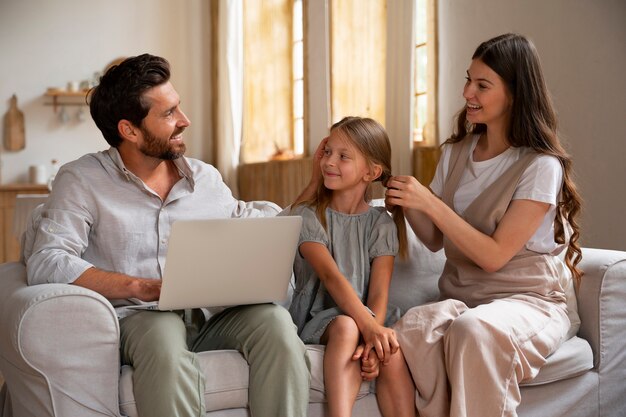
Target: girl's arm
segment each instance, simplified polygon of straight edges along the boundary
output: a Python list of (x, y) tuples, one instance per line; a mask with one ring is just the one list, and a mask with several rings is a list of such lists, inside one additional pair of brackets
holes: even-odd
[(489, 236), (474, 228), (437, 197), (411, 177), (394, 177), (394, 189), (387, 189), (387, 199), (390, 204), (397, 205), (421, 212), (470, 259), (487, 272), (495, 272), (504, 266), (514, 255), (518, 253), (539, 227), (549, 209), (550, 204), (531, 200), (513, 200), (497, 227), (493, 235)]
[[(376, 321), (379, 325), (384, 326), (387, 309), (389, 288), (393, 271), (394, 261), (394, 256), (380, 256), (373, 259), (370, 275), (367, 304), (376, 316)], [(376, 355), (364, 356), (365, 345), (360, 344), (355, 350), (352, 360), (361, 360), (361, 375), (364, 380), (374, 380), (379, 374), (379, 361)], [(388, 361), (389, 355), (384, 358)]]
[(394, 263), (394, 256), (379, 256), (374, 259), (371, 266), (370, 279), (368, 291), (367, 306), (374, 312), (376, 321), (379, 325), (384, 325), (387, 309), (389, 293), (389, 288), (391, 281)]
[(378, 324), (374, 318), (367, 310), (349, 283), (339, 270), (334, 260), (326, 247), (318, 242), (304, 242), (299, 246), (300, 253), (313, 267), (317, 275), (341, 310), (354, 319), (363, 337), (365, 344), (364, 356), (368, 355), (370, 350), (374, 349), (381, 360), (388, 360), (389, 355), (398, 350), (398, 346), (394, 331)]

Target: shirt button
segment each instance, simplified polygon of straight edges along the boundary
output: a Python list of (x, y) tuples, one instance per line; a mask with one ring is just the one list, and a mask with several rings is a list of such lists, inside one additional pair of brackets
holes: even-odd
[(162, 244), (166, 244), (167, 240), (166, 242), (166, 239), (162, 239), (161, 242)]

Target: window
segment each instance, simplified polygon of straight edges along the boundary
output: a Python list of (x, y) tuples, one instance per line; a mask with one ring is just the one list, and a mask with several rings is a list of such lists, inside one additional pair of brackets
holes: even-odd
[(436, 2), (432, 0), (415, 0), (415, 13), (414, 17), (415, 37), (413, 95), (413, 141), (435, 146), (437, 140), (436, 135), (436, 72), (435, 29), (435, 12)]
[(294, 0), (293, 7), (293, 49), (292, 53), (293, 59), (293, 140), (294, 145), (293, 147), (295, 155), (302, 155), (304, 152), (304, 39), (303, 16), (303, 0)]
[(273, 157), (288, 158), (303, 152), (303, 143), (304, 91), (302, 9), (302, 0), (244, 0), (243, 30), (244, 34), (244, 92), (241, 160), (245, 163), (265, 161)]
[(330, 54), (331, 122), (335, 123), (345, 116), (368, 116), (385, 125), (386, 66), (387, 18), (387, 0), (331, 0), (330, 7)]

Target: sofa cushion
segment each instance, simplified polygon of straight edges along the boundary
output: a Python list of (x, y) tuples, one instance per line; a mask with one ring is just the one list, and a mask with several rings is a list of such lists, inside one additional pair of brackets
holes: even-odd
[(534, 379), (520, 383), (521, 386), (530, 386), (547, 384), (556, 381), (574, 377), (582, 374), (593, 368), (593, 354), (589, 343), (583, 339), (575, 336), (564, 342), (552, 355), (547, 358), (547, 361)]
[[(198, 353), (200, 367), (204, 370), (205, 380), (205, 403), (207, 412), (224, 409), (247, 407), (248, 398), (249, 369), (246, 361), (239, 352), (232, 350), (218, 350)], [(310, 403), (316, 403), (326, 402), (323, 377), (323, 362), (324, 346), (318, 345), (307, 345), (307, 349), (311, 363), (311, 370)], [(120, 393), (120, 410), (125, 416), (133, 417), (138, 416), (134, 397), (132, 379), (133, 369), (129, 366), (122, 366), (119, 389)], [(357, 398), (362, 398), (370, 393), (370, 382), (362, 382)]]

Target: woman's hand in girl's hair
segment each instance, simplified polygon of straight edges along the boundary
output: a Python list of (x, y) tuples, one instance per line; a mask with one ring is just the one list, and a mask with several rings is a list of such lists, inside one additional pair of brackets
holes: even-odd
[(370, 381), (375, 379), (379, 374), (379, 367), (380, 361), (377, 355), (371, 353), (367, 358), (363, 357), (363, 353), (365, 349), (365, 344), (359, 344), (356, 349), (353, 355), (352, 360), (356, 361), (357, 360), (361, 360), (361, 376), (363, 380)]
[(361, 332), (365, 346), (362, 358), (369, 359), (370, 354), (375, 354), (379, 360), (385, 363), (385, 364), (389, 362), (391, 354), (395, 353), (400, 348), (394, 330), (381, 325), (372, 320), (370, 325), (364, 327)]
[(387, 207), (400, 206), (404, 208), (408, 208), (420, 210), (424, 210), (429, 205), (428, 200), (434, 196), (428, 188), (424, 186), (415, 178), (411, 176), (394, 176), (389, 179), (387, 186), (385, 202)]

